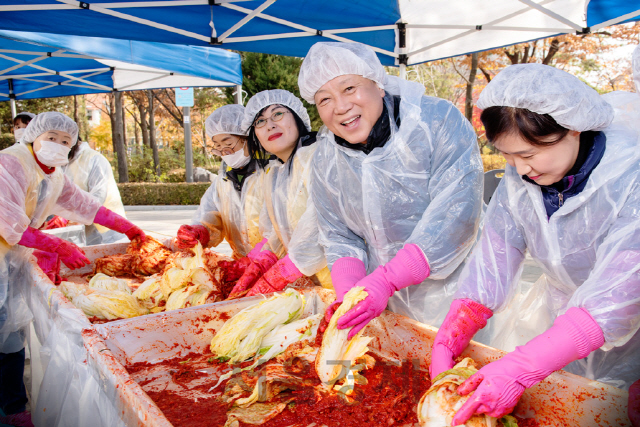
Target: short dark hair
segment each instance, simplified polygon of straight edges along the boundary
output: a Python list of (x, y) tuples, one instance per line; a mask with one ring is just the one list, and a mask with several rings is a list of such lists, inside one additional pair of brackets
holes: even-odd
[(564, 138), (570, 130), (558, 124), (553, 117), (548, 114), (539, 114), (523, 108), (519, 108), (502, 106), (492, 106), (483, 111), (480, 118), (485, 128), (487, 139), (492, 143), (503, 134), (515, 134), (520, 136), (532, 145), (537, 146), (549, 146), (555, 144)]
[(15, 126), (20, 122), (21, 122), (26, 125), (28, 125), (32, 119), (29, 115), (25, 114), (18, 114), (13, 120), (13, 125)]
[[(249, 154), (251, 158), (256, 159), (257, 163), (263, 170), (267, 165), (269, 163), (270, 155), (260, 143), (255, 133), (255, 128), (254, 124), (256, 119), (268, 108), (274, 104), (271, 104), (260, 110), (256, 115), (250, 128), (249, 127), (248, 142)], [(301, 118), (290, 108), (286, 106), (278, 104), (280, 106), (285, 108), (291, 112), (294, 118), (298, 132), (298, 141), (304, 136), (310, 133), (307, 129)], [(289, 172), (291, 169), (292, 160), (297, 150), (298, 143), (297, 142), (288, 160), (289, 166)]]

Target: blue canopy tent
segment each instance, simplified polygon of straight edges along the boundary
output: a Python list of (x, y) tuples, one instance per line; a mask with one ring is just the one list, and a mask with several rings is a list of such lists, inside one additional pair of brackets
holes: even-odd
[(404, 66), (567, 33), (582, 33), (640, 17), (640, 3), (636, 0), (505, 0), (484, 2), (467, 0), (326, 0), (171, 0), (87, 0), (0, 0), (0, 28), (27, 31), (39, 31), (43, 21), (56, 33), (119, 38), (182, 44), (219, 45), (230, 49), (298, 56), (304, 56), (312, 44), (318, 41), (356, 41), (370, 45), (378, 54), (383, 64)]
[[(87, 94), (104, 92), (177, 87), (215, 87), (240, 85), (242, 81), (241, 62), (239, 54), (211, 47), (192, 46), (66, 35), (20, 32), (0, 30), (0, 101), (11, 101), (12, 117), (16, 115), (15, 100)], [(188, 106), (184, 111), (184, 121), (187, 180), (192, 181), (192, 153)]]
[(171, 45), (159, 43), (38, 33), (17, 32), (0, 30), (0, 101), (53, 97), (105, 92), (186, 86), (234, 86), (242, 83), (240, 55), (225, 50), (206, 47)]

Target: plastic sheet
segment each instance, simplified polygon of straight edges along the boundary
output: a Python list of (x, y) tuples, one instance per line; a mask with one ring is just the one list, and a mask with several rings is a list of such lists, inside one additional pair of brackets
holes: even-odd
[(567, 200), (554, 215), (548, 218), (543, 203), (540, 187), (524, 181), (513, 167), (507, 166), (505, 175), (488, 207), (482, 238), (471, 255), (461, 276), (457, 298), (470, 298), (495, 311), (502, 311), (519, 292), (516, 288), (526, 249), (543, 271), (546, 276), (509, 308), (508, 313), (501, 314), (500, 327), (489, 343), (497, 348), (507, 335), (514, 338), (507, 351), (549, 328), (556, 317), (571, 306), (587, 309), (605, 333), (605, 345), (584, 360), (572, 364), (567, 368), (577, 373), (622, 387), (627, 387), (636, 380), (640, 367), (640, 358), (629, 356), (640, 351), (640, 242), (640, 225), (637, 214), (640, 204), (640, 171), (638, 167), (640, 135), (635, 122), (630, 123), (617, 114), (612, 125), (603, 131), (606, 137), (606, 151), (580, 194)]
[(476, 240), (482, 205), (483, 172), (475, 134), (469, 123), (453, 104), (441, 99), (423, 96), (424, 86), (387, 75), (385, 101), (388, 111), (394, 111), (392, 95), (400, 95), (400, 127), (393, 126), (389, 141), (382, 147), (374, 148), (368, 155), (337, 144), (334, 135), (325, 128), (320, 131), (313, 163), (311, 193), (318, 212), (319, 237), (330, 267), (340, 257), (353, 257), (364, 261), (368, 273), (391, 260), (406, 243), (414, 243), (424, 251), (431, 269), (431, 276), (421, 284), (405, 288), (395, 293), (388, 302), (391, 310), (436, 327), (443, 321), (455, 291), (459, 269)]
[(87, 240), (85, 232), (85, 228), (90, 226), (78, 225), (73, 225), (55, 229), (47, 230), (41, 230), (42, 232), (71, 242), (77, 245), (83, 247), (87, 245)]
[(253, 247), (262, 240), (259, 224), (259, 220), (264, 201), (264, 171), (260, 168), (250, 176), (246, 177), (241, 192), (237, 191), (231, 181), (225, 178), (227, 169), (223, 166), (220, 171), (201, 199), (200, 204), (192, 219), (192, 224), (204, 225), (209, 231), (210, 237), (209, 247), (216, 247), (225, 238), (233, 250), (235, 258), (246, 256)]
[[(104, 207), (126, 218), (124, 207), (121, 198), (109, 161), (100, 153), (90, 148), (87, 142), (81, 142), (74, 157), (64, 169), (64, 173), (80, 188), (90, 194)], [(113, 243), (127, 237), (122, 234), (99, 225), (92, 224), (85, 226), (87, 245)]]
[(324, 287), (332, 287), (323, 247), (318, 243), (318, 226), (316, 210), (309, 190), (313, 156), (317, 148), (316, 143), (308, 146), (298, 148), (292, 161), (292, 165), (275, 162), (271, 162), (265, 177), (265, 201), (260, 221), (264, 237), (268, 239), (269, 248), (280, 258), (288, 254), (295, 266), (306, 276), (315, 276), (318, 283)]
[[(171, 426), (154, 403), (121, 366), (138, 362), (157, 363), (167, 359), (186, 355), (191, 352), (206, 352), (215, 331), (220, 329), (225, 319), (251, 304), (260, 301), (260, 296), (196, 307), (95, 326), (95, 331), (85, 331), (84, 337), (89, 356), (88, 364), (102, 380), (101, 394), (110, 402), (114, 402), (126, 425)], [(534, 417), (540, 425), (571, 427), (588, 426), (615, 426), (622, 427), (630, 425), (626, 413), (627, 393), (619, 389), (560, 371), (525, 392), (515, 410), (517, 416)], [(374, 338), (370, 345), (371, 349), (389, 360), (412, 361), (423, 370), (425, 376), (436, 329), (386, 310), (382, 316), (372, 321), (363, 333)], [(334, 294), (326, 289), (303, 290), (307, 303), (305, 315), (322, 312), (327, 304), (333, 300)], [(483, 365), (501, 357), (505, 353), (473, 342), (463, 353)]]

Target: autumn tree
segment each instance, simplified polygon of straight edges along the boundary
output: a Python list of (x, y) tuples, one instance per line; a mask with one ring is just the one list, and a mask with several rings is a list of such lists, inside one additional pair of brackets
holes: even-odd
[[(243, 91), (246, 96), (243, 101), (245, 105), (248, 100), (254, 95), (264, 90), (276, 89), (283, 89), (289, 91), (302, 100), (311, 120), (312, 128), (315, 130), (319, 129), (322, 123), (316, 108), (305, 101), (301, 99), (298, 84), (298, 76), (302, 60), (301, 58), (250, 52), (240, 52), (242, 59), (243, 82), (242, 87)], [(226, 93), (228, 103), (233, 103), (233, 92), (236, 88), (227, 88)]]

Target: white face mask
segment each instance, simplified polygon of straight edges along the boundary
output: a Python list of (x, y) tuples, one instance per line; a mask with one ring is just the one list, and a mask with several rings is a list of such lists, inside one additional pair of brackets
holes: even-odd
[(25, 129), (26, 128), (18, 128), (14, 130), (15, 142), (20, 142), (20, 140), (24, 133)]
[(68, 156), (71, 148), (48, 140), (43, 140), (41, 143), (41, 147), (36, 153), (38, 160), (43, 164), (49, 167), (56, 167), (68, 164)]
[(245, 156), (244, 153), (244, 148), (230, 155), (225, 155), (221, 157), (227, 165), (234, 169), (238, 169), (243, 167), (247, 165), (250, 160), (250, 156)]

